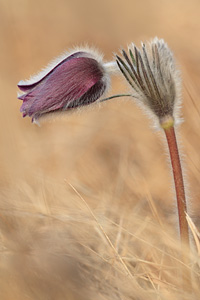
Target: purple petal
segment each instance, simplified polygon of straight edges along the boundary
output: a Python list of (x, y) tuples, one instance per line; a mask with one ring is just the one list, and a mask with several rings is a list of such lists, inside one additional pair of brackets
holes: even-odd
[(59, 63), (53, 68), (48, 72), (47, 73), (47, 74), (42, 77), (42, 78), (35, 82), (30, 84), (31, 83), (22, 81), (22, 83), (20, 83), (21, 81), (18, 83), (18, 88), (22, 91), (26, 92), (32, 89), (48, 76), (50, 74), (60, 65), (73, 58), (79, 57), (83, 57), (85, 53), (86, 56), (86, 53), (82, 52), (77, 52), (73, 54), (63, 60)]

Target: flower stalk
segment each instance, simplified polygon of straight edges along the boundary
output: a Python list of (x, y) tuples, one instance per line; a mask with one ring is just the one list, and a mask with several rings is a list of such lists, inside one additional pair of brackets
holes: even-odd
[(160, 124), (163, 129), (166, 137), (169, 150), (171, 164), (172, 166), (173, 175), (177, 201), (178, 217), (180, 233), (181, 244), (189, 246), (189, 232), (188, 223), (186, 217), (187, 208), (185, 192), (184, 185), (182, 169), (181, 164), (176, 137), (174, 126), (172, 125), (169, 126), (170, 121), (169, 121), (167, 126), (166, 123)]

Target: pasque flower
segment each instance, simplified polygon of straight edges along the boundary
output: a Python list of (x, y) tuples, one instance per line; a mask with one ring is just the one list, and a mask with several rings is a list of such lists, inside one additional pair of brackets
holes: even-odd
[(100, 98), (108, 89), (110, 80), (109, 75), (112, 71), (115, 64), (111, 63), (104, 64), (100, 55), (95, 51), (86, 49), (73, 52), (53, 63), (45, 70), (36, 76), (27, 81), (20, 81), (18, 84), (19, 89), (25, 93), (17, 97), (24, 102), (19, 110), (23, 113), (23, 117), (28, 116), (32, 117), (32, 121), (37, 122), (39, 118), (49, 113), (69, 110), (84, 106), (94, 102)]
[(174, 183), (176, 194), (179, 222), (180, 236), (182, 244), (189, 246), (189, 230), (186, 217), (187, 209), (187, 205), (182, 170), (179, 154), (174, 125), (178, 118), (177, 113), (180, 101), (180, 77), (172, 53), (163, 39), (154, 38), (149, 44), (142, 44), (142, 48), (140, 51), (133, 43), (129, 48), (129, 55), (123, 49), (122, 52), (123, 58), (117, 56), (117, 64), (122, 73), (132, 88), (132, 95), (143, 108), (147, 108), (151, 115), (156, 116), (161, 127), (164, 131), (167, 140), (173, 173)]
[(123, 58), (117, 56), (117, 63), (124, 76), (133, 89), (133, 97), (137, 99), (138, 104), (141, 104), (154, 114), (153, 115), (157, 116), (161, 124), (166, 121), (166, 119), (173, 121), (176, 114), (180, 98), (180, 79), (179, 72), (176, 67), (175, 61), (172, 53), (163, 39), (154, 38), (149, 44), (142, 44), (142, 49), (140, 50), (133, 44), (130, 45), (128, 55), (123, 49), (122, 52)]

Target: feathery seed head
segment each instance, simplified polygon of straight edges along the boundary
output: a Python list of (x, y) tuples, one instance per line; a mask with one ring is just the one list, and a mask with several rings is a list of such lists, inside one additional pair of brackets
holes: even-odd
[(119, 68), (126, 79), (133, 89), (134, 90), (133, 97), (137, 99), (141, 103), (145, 104), (153, 114), (157, 116), (162, 127), (169, 127), (173, 126), (180, 98), (180, 81), (179, 72), (176, 67), (175, 61), (172, 53), (163, 39), (154, 38), (150, 43), (146, 44), (142, 43), (142, 47), (140, 51), (134, 44), (130, 44), (128, 55), (123, 49), (122, 52), (123, 58), (117, 56), (117, 63)]

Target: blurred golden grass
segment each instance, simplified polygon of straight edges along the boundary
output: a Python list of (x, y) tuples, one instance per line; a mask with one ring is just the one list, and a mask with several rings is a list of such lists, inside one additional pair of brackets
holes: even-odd
[[(200, 147), (199, 62), (200, 41), (197, 37), (200, 29), (199, 10), (199, 1), (133, 1), (77, 1), (6, 1), (0, 0), (0, 33), (1, 37), (0, 52), (0, 79), (1, 101), (0, 136), (1, 140), (0, 157), (0, 182), (1, 186), (0, 207), (0, 278), (1, 284), (0, 299), (141, 299), (200, 299), (199, 280), (199, 253), (198, 246), (200, 176), (199, 151)], [(125, 47), (130, 41), (139, 42), (156, 35), (164, 38), (175, 53), (183, 73), (183, 115), (185, 120), (180, 129), (179, 135), (184, 160), (190, 206), (189, 214), (196, 226), (194, 231), (195, 239), (192, 244), (191, 263), (188, 267), (181, 262), (176, 216), (170, 170), (166, 159), (164, 141), (161, 133), (156, 134), (150, 129), (149, 122), (132, 101), (123, 99), (111, 101), (56, 120), (43, 124), (40, 128), (32, 125), (29, 119), (22, 119), (19, 112), (20, 102), (16, 100), (16, 83), (34, 73), (56, 55), (75, 44), (89, 43), (98, 47), (104, 52), (107, 60), (112, 57), (112, 52), (117, 52), (120, 46)], [(188, 268), (193, 270), (193, 292), (182, 291), (181, 269), (187, 274)], [(110, 94), (125, 91), (124, 81), (114, 78)], [(183, 278), (186, 288), (188, 285), (187, 278)]]

